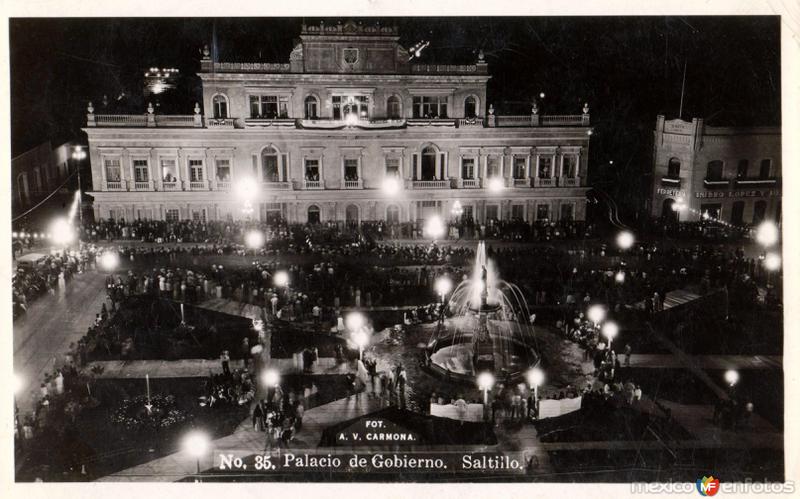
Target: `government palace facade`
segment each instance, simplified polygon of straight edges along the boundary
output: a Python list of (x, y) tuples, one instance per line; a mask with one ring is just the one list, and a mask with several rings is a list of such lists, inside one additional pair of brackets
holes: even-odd
[(482, 54), (470, 65), (416, 64), (408, 50), (400, 45), (397, 27), (351, 23), (305, 25), (287, 63), (215, 62), (205, 49), (199, 75), (203, 85), (203, 101), (188, 115), (155, 114), (152, 104), (142, 115), (95, 114), (90, 102), (85, 130), (89, 141), (95, 218), (114, 219), (285, 221), (291, 223), (386, 221), (390, 223), (417, 222), (437, 214), (447, 220), (460, 216), (481, 223), (504, 220), (555, 222), (584, 220), (587, 170), (591, 131), (588, 104), (573, 115), (541, 115), (535, 102), (528, 115), (498, 115), (487, 98), (488, 66)]

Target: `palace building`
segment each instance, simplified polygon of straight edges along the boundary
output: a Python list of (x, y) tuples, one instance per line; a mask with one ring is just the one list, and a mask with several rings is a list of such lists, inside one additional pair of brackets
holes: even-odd
[(588, 104), (573, 115), (541, 115), (535, 102), (528, 115), (497, 115), (487, 98), (488, 66), (481, 52), (473, 65), (418, 64), (400, 44), (396, 27), (350, 23), (303, 25), (299, 41), (283, 63), (213, 62), (206, 48), (199, 73), (203, 86), (203, 100), (190, 115), (161, 115), (149, 105), (146, 113), (135, 115), (96, 115), (90, 102), (86, 128), (90, 149), (95, 217), (116, 219), (205, 220), (284, 220), (290, 223), (385, 221), (391, 223), (420, 221), (437, 214), (445, 219), (462, 216), (484, 224), (490, 220), (559, 221), (584, 220), (587, 168), (591, 132)]
[(781, 127), (716, 127), (705, 125), (703, 118), (694, 118), (690, 123), (679, 119), (667, 120), (660, 114), (654, 133), (654, 181), (650, 208), (651, 216), (683, 221), (695, 221), (705, 216), (721, 220), (736, 226), (756, 225), (765, 219), (781, 222)]

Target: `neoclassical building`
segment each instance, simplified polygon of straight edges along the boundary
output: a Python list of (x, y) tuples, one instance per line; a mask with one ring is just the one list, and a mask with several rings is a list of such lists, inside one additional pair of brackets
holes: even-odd
[[(781, 177), (781, 127), (715, 127), (706, 125), (700, 117), (689, 122), (678, 119), (668, 120), (661, 114), (657, 119), (654, 135), (654, 172), (650, 211), (653, 217), (664, 217), (684, 221), (696, 221), (705, 214), (737, 226), (755, 225), (767, 218), (780, 223), (782, 194)], [(691, 209), (679, 211), (672, 209), (677, 203)]]
[(283, 219), (292, 222), (420, 221), (436, 214), (448, 219), (454, 216), (468, 217), (480, 223), (490, 220), (560, 221), (584, 219), (587, 165), (591, 132), (588, 105), (574, 115), (540, 115), (535, 103), (528, 115), (498, 116), (487, 99), (488, 66), (481, 53), (473, 65), (416, 64), (401, 44), (395, 27), (351, 23), (304, 25), (298, 43), (283, 63), (212, 62), (207, 49), (200, 64), (204, 103), (195, 105), (194, 115), (155, 115), (151, 106), (141, 115), (100, 115), (89, 105), (85, 131), (89, 138), (95, 218), (235, 220), (250, 217), (264, 221)]

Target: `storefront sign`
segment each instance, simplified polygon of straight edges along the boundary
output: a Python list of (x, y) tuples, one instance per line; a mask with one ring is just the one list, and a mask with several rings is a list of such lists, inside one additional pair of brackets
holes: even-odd
[(694, 197), (701, 199), (724, 198), (762, 197), (781, 197), (781, 190), (772, 189), (770, 190), (745, 190), (723, 191), (712, 191), (696, 192)]
[(662, 195), (678, 197), (685, 197), (687, 192), (683, 189), (667, 188), (658, 188), (656, 191), (657, 194)]

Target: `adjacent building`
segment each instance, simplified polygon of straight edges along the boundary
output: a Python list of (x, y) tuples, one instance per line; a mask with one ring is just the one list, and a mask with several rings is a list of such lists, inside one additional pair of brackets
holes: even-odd
[(193, 114), (179, 116), (155, 114), (152, 104), (140, 115), (100, 115), (89, 104), (86, 129), (90, 149), (95, 217), (104, 219), (219, 220), (253, 219), (294, 223), (384, 221), (391, 223), (420, 221), (436, 214), (444, 218), (459, 217), (485, 223), (490, 220), (559, 221), (584, 220), (586, 181), (591, 130), (588, 104), (573, 115), (542, 116), (534, 102), (529, 115), (498, 116), (487, 98), (488, 66), (481, 53), (472, 65), (417, 64), (401, 45), (396, 27), (351, 23), (303, 25), (298, 42), (284, 63), (215, 62), (206, 48), (199, 73), (203, 86), (203, 102), (196, 105)]
[[(691, 221), (707, 216), (738, 226), (757, 224), (766, 219), (781, 221), (781, 127), (716, 127), (706, 125), (702, 118), (694, 118), (690, 123), (679, 119), (666, 120), (664, 116), (658, 116), (654, 136), (654, 181), (650, 208), (651, 216), (684, 221)], [(689, 209), (675, 209), (682, 206)]]
[(34, 205), (61, 187), (69, 175), (75, 168), (71, 160), (74, 144), (66, 143), (54, 148), (48, 141), (11, 159), (11, 170), (13, 190), (12, 213), (18, 214)]

